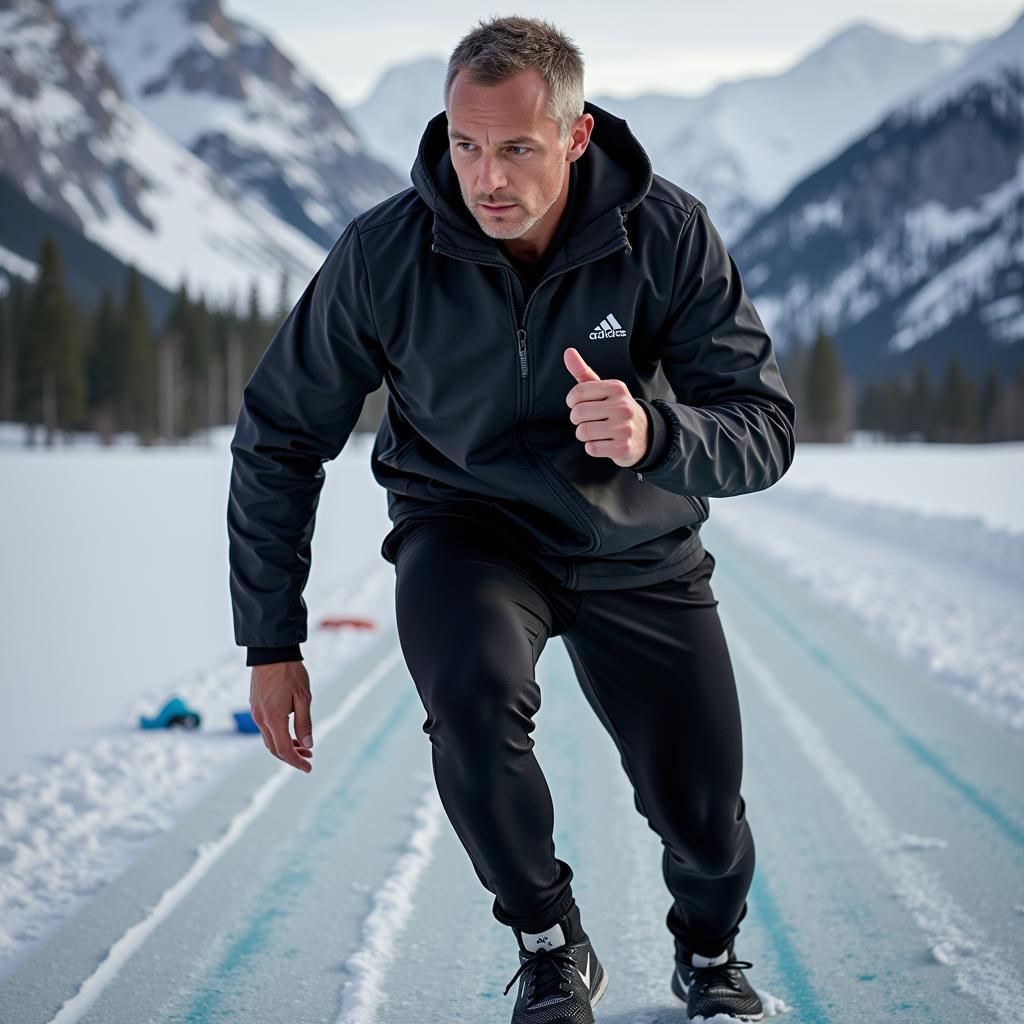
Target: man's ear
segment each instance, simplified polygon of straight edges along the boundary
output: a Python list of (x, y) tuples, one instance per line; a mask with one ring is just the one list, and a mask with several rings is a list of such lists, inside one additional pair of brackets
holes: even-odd
[(583, 113), (577, 121), (570, 135), (571, 146), (570, 151), (578, 145), (579, 148), (574, 159), (579, 159), (585, 151), (589, 142), (595, 122), (592, 113)]

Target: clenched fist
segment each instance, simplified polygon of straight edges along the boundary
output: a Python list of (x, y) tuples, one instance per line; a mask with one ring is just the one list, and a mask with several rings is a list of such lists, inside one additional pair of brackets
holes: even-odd
[(640, 461), (647, 450), (649, 429), (647, 415), (643, 408), (631, 395), (625, 383), (617, 379), (602, 380), (598, 375), (583, 359), (577, 349), (570, 347), (564, 350), (564, 363), (577, 382), (567, 393), (566, 401), (571, 410), (569, 418), (577, 426), (576, 435), (589, 455), (609, 458), (620, 467), (628, 467)]

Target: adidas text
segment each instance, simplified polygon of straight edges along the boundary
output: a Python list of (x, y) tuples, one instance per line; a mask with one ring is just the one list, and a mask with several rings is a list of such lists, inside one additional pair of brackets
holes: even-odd
[(589, 337), (593, 340), (604, 338), (626, 337), (627, 333), (616, 319), (613, 314), (608, 313), (595, 329), (591, 331)]

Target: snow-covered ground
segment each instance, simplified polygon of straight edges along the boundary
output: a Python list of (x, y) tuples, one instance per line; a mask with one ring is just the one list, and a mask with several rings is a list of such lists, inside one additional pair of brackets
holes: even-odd
[(995, 529), (1024, 534), (1024, 442), (975, 445), (916, 443), (896, 444), (872, 443), (859, 434), (857, 443), (848, 445), (822, 444), (798, 444), (794, 462), (779, 487), (820, 490), (837, 497), (941, 517), (974, 518)]
[[(90, 443), (45, 449), (0, 446), (5, 499), (0, 680), (0, 976), (121, 869), (228, 771), (261, 738), (237, 732), (232, 714), (249, 708), (249, 674), (243, 649), (234, 645), (228, 583), (226, 515), (231, 429), (214, 432), (210, 444), (148, 449), (122, 443), (107, 450)], [(318, 631), (316, 625), (325, 615), (354, 615), (386, 622), (393, 616), (390, 565), (379, 556), (379, 544), (388, 528), (385, 495), (369, 474), (368, 455), (372, 437), (357, 435), (328, 472), (318, 512), (313, 562), (305, 597), (310, 611), (310, 640), (302, 649), (315, 693), (317, 665), (335, 666), (370, 640), (371, 631)], [(193, 734), (138, 730), (138, 715), (152, 716), (171, 695), (179, 695), (203, 714), (202, 728)], [(21, 431), (8, 425), (3, 433), (8, 445)]]
[(981, 445), (800, 445), (792, 467), (776, 488), (728, 499), (711, 499), (711, 518), (766, 553), (788, 573), (807, 584), (822, 599), (852, 612), (868, 633), (921, 665), (976, 709), (995, 718), (1024, 741), (1024, 443)]
[[(231, 712), (248, 708), (248, 670), (232, 639), (225, 524), (230, 430), (217, 431), (210, 445), (162, 449), (76, 447), (28, 450), (0, 445), (6, 489), (0, 691), (0, 980), (174, 823), (261, 740), (235, 732)], [(841, 609), (975, 708), (1024, 739), (1024, 504), (1020, 500), (1024, 446), (802, 446), (786, 479), (765, 493), (712, 501), (712, 520), (739, 541), (753, 543), (791, 577)], [(321, 668), (336, 671), (367, 647), (374, 633), (319, 631), (315, 625), (324, 614), (360, 615), (391, 624), (393, 569), (378, 553), (387, 526), (385, 496), (368, 473), (369, 436), (355, 437), (329, 471), (318, 515), (312, 573), (306, 593), (311, 629), (304, 651), (315, 695)], [(137, 730), (137, 715), (153, 713), (172, 692), (182, 695), (205, 715), (202, 729), (188, 735)]]

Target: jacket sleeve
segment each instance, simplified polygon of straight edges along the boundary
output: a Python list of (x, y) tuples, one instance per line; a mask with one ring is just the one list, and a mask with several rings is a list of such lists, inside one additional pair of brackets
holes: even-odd
[(302, 595), (311, 567), (311, 545), (318, 502), (325, 475), (322, 463), (339, 455), (359, 417), (366, 396), (382, 383), (386, 361), (376, 333), (359, 231), (354, 220), (345, 229), (272, 340), (246, 384), (230, 449), (232, 456), (227, 512), (230, 588), (236, 645), (290, 648), (307, 638), (307, 610)]
[(795, 449), (794, 405), (783, 383), (769, 337), (743, 285), (737, 266), (702, 203), (697, 204), (683, 227), (676, 256), (672, 305), (659, 341), (661, 368), (677, 400), (657, 398), (644, 406), (651, 419), (652, 432), (646, 456), (630, 468), (642, 472), (644, 480), (673, 493), (712, 497), (725, 497), (766, 489), (778, 481), (791, 465)]

